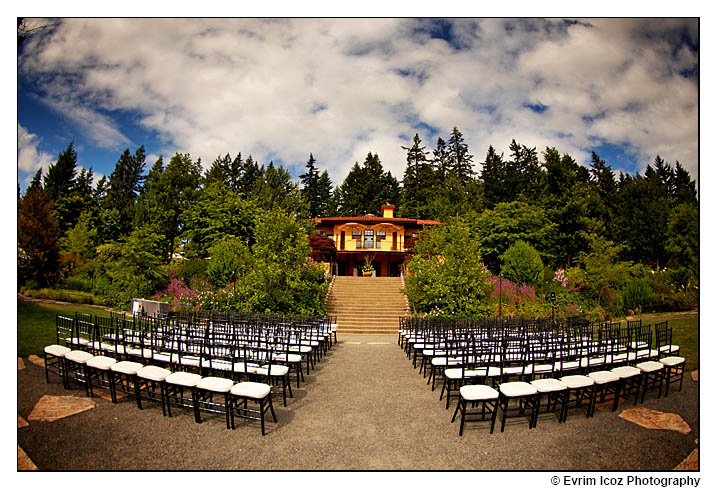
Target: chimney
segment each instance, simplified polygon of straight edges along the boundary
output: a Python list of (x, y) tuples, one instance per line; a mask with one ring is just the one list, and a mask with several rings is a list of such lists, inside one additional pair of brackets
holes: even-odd
[(386, 203), (386, 204), (382, 205), (381, 209), (383, 218), (391, 219), (395, 217), (394, 216), (395, 205), (390, 204)]

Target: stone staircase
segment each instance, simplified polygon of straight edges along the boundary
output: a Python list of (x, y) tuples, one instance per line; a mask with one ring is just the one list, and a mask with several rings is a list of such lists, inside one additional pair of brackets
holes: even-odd
[(347, 334), (397, 334), (399, 325), (399, 318), (409, 314), (408, 299), (400, 292), (403, 285), (402, 278), (384, 277), (364, 277), (336, 276), (326, 299), (327, 314), (337, 318), (337, 332)]

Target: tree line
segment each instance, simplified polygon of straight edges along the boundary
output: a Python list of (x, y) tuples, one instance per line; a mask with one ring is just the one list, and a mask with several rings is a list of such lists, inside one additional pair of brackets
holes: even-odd
[(95, 291), (104, 280), (107, 294), (111, 293), (112, 270), (102, 279), (97, 257), (105, 255), (107, 265), (121, 256), (127, 265), (125, 275), (138, 275), (146, 290), (167, 286), (167, 271), (158, 269), (180, 251), (188, 259), (209, 257), (212, 245), (230, 236), (253, 247), (258, 217), (278, 208), (297, 223), (321, 216), (352, 216), (378, 212), (385, 201), (397, 205), (396, 216), (448, 221), (459, 218), (465, 223), (486, 267), (493, 273), (500, 273), (503, 254), (519, 240), (536, 249), (547, 269), (569, 268), (591, 251), (597, 238), (617, 248), (617, 260), (680, 271), (683, 285), (698, 281), (698, 201), (695, 181), (678, 161), (671, 165), (658, 156), (644, 172), (632, 175), (616, 171), (594, 151), (589, 168), (578, 164), (574, 158), (551, 147), (540, 152), (512, 140), (507, 156), (490, 145), (483, 161), (476, 162), (461, 132), (455, 126), (446, 140), (439, 136), (433, 149), (427, 149), (417, 134), (406, 148), (406, 163), (400, 180), (384, 168), (378, 154), (369, 152), (362, 163), (356, 162), (342, 183), (335, 185), (311, 152), (303, 172), (296, 182), (282, 165), (260, 164), (250, 156), (218, 156), (206, 170), (188, 154), (175, 154), (167, 162), (160, 156), (148, 170), (144, 147), (122, 152), (112, 173), (94, 184), (93, 170), (78, 169), (76, 150), (71, 142), (44, 174), (39, 170), (23, 194), (18, 186), (18, 278), (20, 285), (52, 286), (74, 278), (91, 278)]

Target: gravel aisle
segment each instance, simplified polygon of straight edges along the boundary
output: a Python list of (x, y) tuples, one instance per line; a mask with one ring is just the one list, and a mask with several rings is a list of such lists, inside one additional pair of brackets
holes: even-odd
[[(440, 390), (433, 392), (396, 343), (396, 336), (339, 336), (339, 341), (297, 390), (294, 384), (294, 397), (282, 408), (281, 396), (274, 398), (279, 424), (268, 423), (268, 435), (262, 438), (258, 423), (240, 420), (235, 431), (226, 430), (222, 416), (203, 415), (205, 422), (195, 425), (191, 411), (181, 411), (173, 418), (162, 417), (160, 406), (149, 406), (140, 412), (130, 397), (117, 404), (95, 397), (96, 408), (53, 422), (31, 421), (28, 427), (18, 428), (18, 443), (40, 470), (257, 470), (486, 470), (537, 469), (671, 470), (695, 448), (699, 437), (697, 384), (686, 377), (682, 393), (672, 391), (668, 398), (649, 398), (641, 407), (680, 414), (693, 430), (685, 435), (674, 431), (645, 429), (618, 417), (619, 412), (634, 405), (624, 404), (614, 413), (599, 410), (591, 420), (576, 412), (570, 413), (568, 423), (559, 425), (553, 415), (541, 415), (537, 428), (529, 431), (525, 419), (510, 419), (504, 433), (489, 434), (487, 425), (469, 424), (462, 439), (458, 437), (458, 423), (449, 423), (455, 404), (448, 412), (438, 398)], [(42, 368), (26, 362), (27, 368), (18, 372), (18, 415), (26, 419), (43, 394), (85, 396), (81, 388), (65, 391), (57, 379), (46, 385)]]

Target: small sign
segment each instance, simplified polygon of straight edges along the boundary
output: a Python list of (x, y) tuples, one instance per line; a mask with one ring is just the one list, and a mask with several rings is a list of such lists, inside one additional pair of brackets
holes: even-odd
[(553, 290), (550, 294), (550, 299), (552, 302), (556, 300), (556, 294)]

